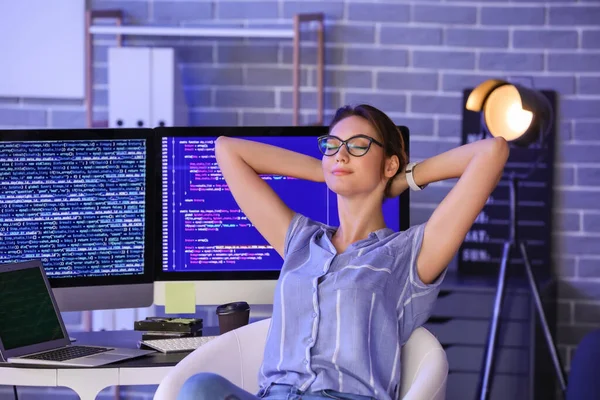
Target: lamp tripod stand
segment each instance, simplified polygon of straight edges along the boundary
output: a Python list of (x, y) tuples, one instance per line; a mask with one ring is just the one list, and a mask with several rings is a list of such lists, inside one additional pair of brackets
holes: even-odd
[(539, 320), (558, 380), (563, 394), (566, 390), (566, 381), (563, 370), (553, 338), (549, 328), (527, 251), (526, 243), (519, 240), (517, 227), (518, 184), (519, 180), (514, 174), (509, 179), (510, 197), (510, 225), (509, 238), (504, 244), (500, 267), (491, 323), (485, 352), (484, 365), (479, 386), (479, 400), (488, 400), (491, 384), (490, 379), (495, 356), (497, 335), (506, 281), (507, 269), (512, 248), (518, 247), (523, 260), (527, 279), (537, 312)]

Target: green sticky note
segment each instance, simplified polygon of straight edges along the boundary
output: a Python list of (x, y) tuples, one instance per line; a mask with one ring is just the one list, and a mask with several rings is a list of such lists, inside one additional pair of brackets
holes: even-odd
[(196, 312), (195, 287), (193, 282), (165, 282), (165, 312), (168, 314), (193, 314)]

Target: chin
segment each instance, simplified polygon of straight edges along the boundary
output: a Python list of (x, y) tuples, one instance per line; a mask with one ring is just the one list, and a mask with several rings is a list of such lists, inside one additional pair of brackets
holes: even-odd
[(346, 197), (351, 197), (356, 194), (356, 191), (352, 190), (348, 188), (330, 188), (332, 187), (328, 188), (337, 195), (339, 196)]
[(332, 176), (326, 178), (326, 184), (329, 189), (330, 190), (340, 196), (348, 198), (356, 196), (369, 196), (380, 190), (384, 190), (377, 185), (367, 185), (364, 180), (358, 182), (352, 179), (341, 179), (338, 177)]
[(346, 182), (341, 182), (336, 179), (332, 179), (327, 182), (327, 185), (330, 190), (340, 196), (347, 197), (351, 197), (358, 194), (366, 192), (362, 188), (350, 181)]

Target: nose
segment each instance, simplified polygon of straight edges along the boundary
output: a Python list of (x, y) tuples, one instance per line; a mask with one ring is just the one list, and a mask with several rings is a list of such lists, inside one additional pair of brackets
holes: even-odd
[(339, 150), (336, 154), (336, 162), (342, 162), (347, 163), (349, 158), (349, 155), (347, 149), (345, 145), (342, 145)]

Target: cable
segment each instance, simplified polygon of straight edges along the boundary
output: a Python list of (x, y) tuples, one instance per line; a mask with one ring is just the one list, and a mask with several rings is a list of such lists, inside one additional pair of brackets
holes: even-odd
[(18, 400), (18, 396), (17, 387), (16, 385), (13, 385), (13, 389), (14, 395), (15, 400)]

